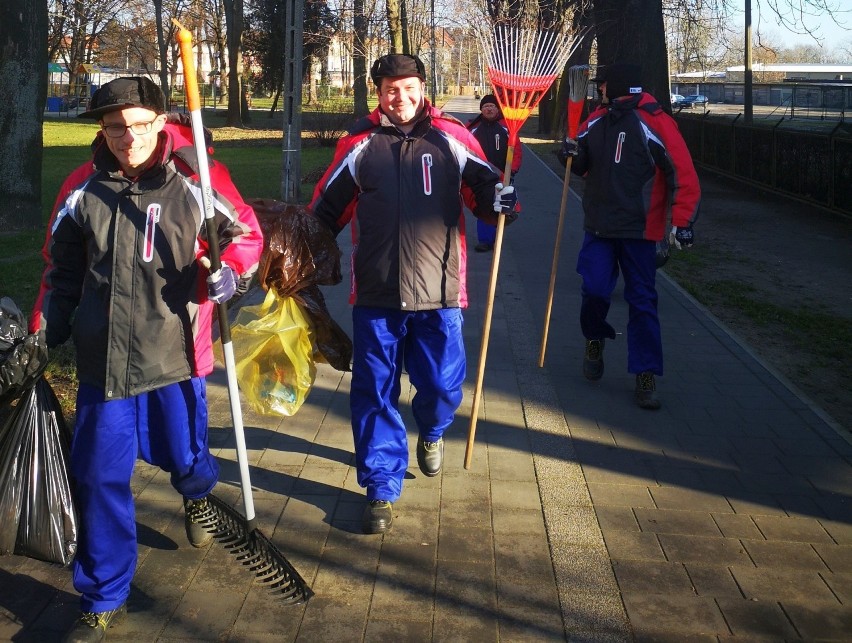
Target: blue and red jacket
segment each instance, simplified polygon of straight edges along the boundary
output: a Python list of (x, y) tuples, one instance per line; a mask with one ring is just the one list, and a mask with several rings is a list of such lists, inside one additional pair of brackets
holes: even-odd
[(487, 161), (479, 144), (460, 122), (427, 103), (421, 118), (407, 135), (395, 127), (379, 109), (357, 122), (350, 133), (339, 141), (333, 161), (315, 190), (309, 209), (337, 235), (350, 222), (353, 242), (350, 302), (357, 305), (415, 311), (467, 306), (464, 212), (465, 205), (479, 218), (491, 224), (497, 223), (493, 202), (499, 175)]
[(599, 237), (644, 239), (658, 241), (664, 237), (670, 212), (671, 224), (678, 227), (688, 227), (697, 219), (700, 201), (700, 185), (690, 154), (674, 120), (664, 112), (651, 94), (643, 93), (636, 96), (618, 99), (593, 111), (578, 130), (579, 153), (572, 161), (572, 172), (585, 177), (583, 200), (585, 230)]
[[(102, 389), (107, 400), (124, 398), (212, 372), (214, 364), (211, 329), (214, 304), (207, 299), (206, 272), (196, 261), (208, 249), (197, 161), (189, 126), (169, 121), (160, 134), (157, 161), (135, 180), (124, 176), (99, 131), (93, 145), (93, 159), (76, 169), (63, 183), (56, 202), (42, 253), (47, 264), (30, 321), (30, 332), (44, 330), (49, 348), (74, 337), (79, 381)], [(243, 201), (223, 164), (210, 161), (210, 176), (222, 261), (228, 263), (238, 275), (248, 279), (257, 268), (264, 241), (253, 210)]]

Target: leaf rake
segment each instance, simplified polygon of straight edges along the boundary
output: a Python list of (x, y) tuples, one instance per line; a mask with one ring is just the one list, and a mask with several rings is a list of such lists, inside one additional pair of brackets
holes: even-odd
[[(236, 374), (234, 353), (226, 304), (221, 302), (217, 307), (220, 335), (226, 369), (231, 416), (233, 422), (245, 517), (211, 493), (208, 497), (209, 511), (201, 514), (202, 525), (261, 580), (280, 592), (287, 603), (296, 604), (305, 601), (313, 594), (306, 583), (278, 548), (257, 529), (245, 438)], [(212, 222), (214, 215), (213, 196), (200, 105), (200, 98), (192, 51), (192, 34), (177, 21), (172, 19), (179, 30), (177, 35), (184, 72), (185, 92), (190, 113), (195, 150), (198, 160), (202, 199), (208, 243), (210, 270), (215, 271), (221, 267), (217, 228)]]
[[(573, 157), (569, 156), (566, 165), (555, 242), (545, 315), (538, 365), (544, 367), (546, 349), (553, 303), (560, 248), (569, 191), (569, 184)], [(569, 68), (569, 93), (567, 115), (567, 138), (576, 139), (584, 105), (589, 81), (590, 69), (589, 65), (576, 65)]]
[[(502, 111), (509, 134), (505, 167), (503, 176), (510, 176), (515, 147), (518, 143), (518, 133), (532, 111), (537, 106), (561, 71), (581, 39), (565, 32), (525, 28), (504, 24), (499, 24), (479, 34), (480, 46), (487, 64), (489, 80)], [(464, 467), (470, 469), (484, 375), (505, 220), (502, 214), (498, 220), (480, 352), (478, 373), (474, 392)]]

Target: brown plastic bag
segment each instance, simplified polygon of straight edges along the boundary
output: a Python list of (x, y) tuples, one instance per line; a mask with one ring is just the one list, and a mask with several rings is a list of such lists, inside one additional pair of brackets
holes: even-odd
[(334, 368), (340, 371), (349, 371), (352, 355), (352, 341), (328, 311), (318, 285), (336, 285), (342, 280), (341, 253), (330, 230), (308, 211), (306, 206), (289, 204), (269, 199), (248, 199), (248, 203), (254, 208), (264, 235), (265, 247), (258, 273), (263, 289), (274, 289), (280, 297), (294, 296), (304, 307), (313, 329), (316, 349), (320, 356)]

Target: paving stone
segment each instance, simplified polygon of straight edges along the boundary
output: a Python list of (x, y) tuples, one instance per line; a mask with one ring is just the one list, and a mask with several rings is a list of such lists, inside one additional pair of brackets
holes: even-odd
[(194, 592), (186, 593), (179, 602), (162, 633), (164, 638), (215, 640), (230, 632), (245, 598), (245, 592), (219, 590), (215, 592)]
[(782, 606), (789, 616), (801, 635), (806, 640), (825, 640), (848, 641), (852, 630), (852, 611), (848, 604), (840, 605), (834, 602), (822, 602), (815, 600), (792, 603), (782, 600)]
[(740, 598), (717, 598), (717, 602), (727, 622), (735, 637), (741, 637), (746, 640), (752, 640), (756, 637), (775, 637), (779, 639), (788, 640), (798, 638), (797, 633), (785, 614), (776, 602), (766, 602), (747, 600)]
[[(255, 586), (249, 589), (233, 628), (233, 638), (237, 640), (256, 640), (262, 636), (277, 637), (279, 641), (291, 641), (295, 640), (301, 622), (308, 607), (307, 603), (296, 605), (284, 603), (265, 587)], [(353, 595), (350, 599), (350, 604), (357, 604), (358, 597)], [(366, 604), (366, 596), (360, 599)]]
[(738, 539), (715, 537), (705, 537), (690, 535), (660, 533), (658, 538), (668, 561), (726, 565), (743, 564), (748, 564), (750, 560), (748, 555)]
[(624, 595), (625, 606), (637, 639), (645, 641), (656, 640), (665, 640), (658, 637), (675, 636), (675, 640), (685, 640), (683, 636), (698, 635), (730, 634), (730, 632), (716, 603), (712, 598), (699, 597), (681, 594), (665, 595), (631, 593)]
[(648, 491), (647, 487), (634, 485), (619, 485), (603, 483), (589, 483), (588, 489), (595, 507), (610, 505), (646, 507), (654, 507), (653, 499)]
[(742, 598), (742, 593), (736, 583), (728, 567), (723, 564), (708, 564), (686, 563), (685, 568), (693, 585), (694, 591), (700, 596)]
[(595, 510), (601, 530), (605, 534), (614, 531), (633, 531), (638, 532), (640, 528), (632, 508), (621, 506), (596, 506)]
[(368, 622), (363, 640), (364, 642), (409, 641), (413, 643), (421, 642), (425, 643), (433, 641), (431, 620), (427, 623), (417, 620), (404, 619), (399, 612), (394, 611), (390, 613), (393, 617), (388, 620), (378, 620), (372, 617)]
[(442, 523), (439, 531), (438, 548), (438, 560), (456, 561), (493, 562), (494, 558), (493, 534), (491, 529), (478, 527), (473, 528), (451, 524)]
[(759, 539), (764, 536), (759, 530), (751, 516), (745, 515), (721, 513), (723, 514), (713, 514), (712, 517), (721, 531), (722, 535), (727, 538), (742, 538)]
[[(369, 606), (369, 602), (362, 602), (357, 600), (357, 596), (347, 597), (339, 595), (319, 595), (312, 598), (308, 603), (295, 640), (299, 643), (311, 643), (319, 641), (333, 641), (343, 643), (354, 643), (362, 641), (366, 629)], [(362, 585), (361, 592), (365, 593)]]
[(852, 573), (821, 573), (821, 576), (831, 589), (834, 594), (841, 603), (848, 605), (852, 602)]
[(753, 600), (806, 602), (810, 600), (829, 602), (836, 599), (826, 583), (818, 573), (810, 570), (768, 567), (732, 566), (731, 570), (746, 599)]
[(499, 508), (517, 510), (535, 510), (540, 508), (541, 503), (537, 484), (532, 482), (492, 480), (491, 485), (492, 503), (495, 510)]
[(617, 560), (612, 563), (622, 594), (637, 594), (692, 595), (692, 584), (682, 564), (664, 561), (628, 560)]
[(720, 531), (710, 514), (706, 512), (637, 508), (634, 512), (642, 530), (658, 533), (676, 533), (694, 535), (714, 536), (719, 535)]
[(733, 511), (726, 499), (712, 494), (690, 489), (672, 488), (663, 487), (661, 488), (652, 488), (650, 491), (656, 505), (660, 510), (684, 510), (695, 511), (704, 510), (717, 513), (729, 512)]
[(615, 561), (626, 560), (651, 560), (664, 561), (665, 557), (656, 534), (649, 532), (636, 532), (611, 530), (606, 532), (605, 537), (606, 545), (609, 556)]
[(837, 520), (825, 519), (821, 519), (820, 522), (825, 529), (836, 543), (842, 545), (852, 545), (852, 522), (845, 522)]
[(820, 523), (814, 519), (806, 519), (783, 517), (755, 516), (754, 520), (765, 538), (770, 541), (777, 540), (829, 544), (834, 542)]
[(758, 541), (742, 539), (742, 542), (755, 564), (759, 567), (778, 567), (799, 568), (820, 571), (825, 571), (823, 563), (810, 544), (804, 543), (777, 541)]
[(786, 513), (778, 501), (777, 497), (770, 493), (760, 492), (747, 490), (733, 494), (726, 494), (726, 499), (733, 509), (737, 514), (764, 515), (786, 517)]

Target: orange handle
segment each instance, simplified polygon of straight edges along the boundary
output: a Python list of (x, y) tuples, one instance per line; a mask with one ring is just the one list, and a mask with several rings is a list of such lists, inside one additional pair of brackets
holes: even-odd
[(195, 71), (192, 48), (192, 36), (191, 32), (181, 25), (177, 20), (173, 19), (173, 21), (179, 28), (177, 35), (184, 74), (184, 81), (185, 93), (188, 107), (191, 112), (200, 109), (200, 97), (198, 85), (198, 80)]

